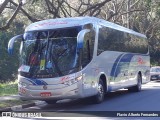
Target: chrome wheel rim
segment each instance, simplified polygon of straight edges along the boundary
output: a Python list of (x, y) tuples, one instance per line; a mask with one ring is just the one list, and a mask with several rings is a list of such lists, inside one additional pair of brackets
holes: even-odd
[(100, 101), (103, 100), (104, 94), (103, 86), (100, 84), (98, 86), (98, 97)]

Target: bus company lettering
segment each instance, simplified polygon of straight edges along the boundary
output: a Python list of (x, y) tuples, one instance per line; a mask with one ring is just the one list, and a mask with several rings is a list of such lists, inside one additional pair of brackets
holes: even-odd
[(70, 76), (72, 75), (69, 76), (65, 76), (60, 79), (60, 80), (63, 84), (64, 82), (70, 80), (74, 78), (74, 76)]
[(140, 57), (138, 59), (138, 64), (144, 64), (145, 63), (143, 59)]
[(34, 26), (35, 27), (42, 26), (46, 26), (57, 25), (68, 24), (68, 22), (43, 22), (45, 23), (41, 23)]

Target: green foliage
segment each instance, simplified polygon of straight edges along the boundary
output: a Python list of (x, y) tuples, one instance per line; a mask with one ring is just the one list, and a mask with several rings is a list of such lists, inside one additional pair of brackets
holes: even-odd
[(160, 3), (157, 4), (156, 14), (160, 17)]
[(40, 0), (32, 0), (32, 4), (34, 4)]
[(4, 82), (10, 80), (15, 80), (17, 76), (18, 62), (18, 55), (20, 55), (16, 53), (19, 53), (19, 43), (15, 43), (14, 49), (15, 47), (14, 54), (12, 56), (8, 55), (7, 49), (8, 43), (9, 40), (16, 35), (19, 34), (23, 33), (23, 24), (20, 22), (17, 21), (13, 23), (10, 29), (4, 31), (0, 31), (0, 82)]
[(146, 2), (146, 7), (147, 5), (150, 9), (151, 5), (151, 2), (153, 1), (149, 0), (144, 1)]
[(14, 81), (16, 82), (10, 82), (4, 83), (2, 84), (1, 82), (0, 87), (0, 96), (11, 95), (19, 93), (18, 92), (18, 80)]

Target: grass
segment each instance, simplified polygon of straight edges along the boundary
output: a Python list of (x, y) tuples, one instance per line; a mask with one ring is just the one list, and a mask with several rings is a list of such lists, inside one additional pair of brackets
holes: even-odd
[(18, 94), (18, 80), (17, 80), (13, 82), (1, 83), (0, 84), (0, 96), (4, 96), (11, 95)]
[[(13, 82), (1, 83), (0, 84), (0, 97), (12, 95), (17, 95), (18, 93), (18, 80), (17, 80)], [(0, 100), (0, 109), (7, 108), (5, 107), (9, 107), (25, 104), (32, 103), (33, 101), (32, 100), (24, 101), (17, 99), (13, 99), (15, 98), (12, 99)]]

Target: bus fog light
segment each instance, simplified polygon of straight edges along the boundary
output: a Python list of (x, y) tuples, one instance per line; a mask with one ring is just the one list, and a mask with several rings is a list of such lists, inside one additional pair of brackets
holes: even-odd
[(23, 87), (27, 87), (28, 85), (28, 84), (23, 82), (19, 82), (19, 85)]
[(69, 86), (72, 85), (72, 81), (70, 79), (69, 81), (65, 81), (64, 84)]

